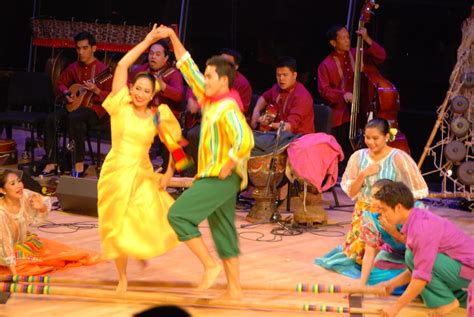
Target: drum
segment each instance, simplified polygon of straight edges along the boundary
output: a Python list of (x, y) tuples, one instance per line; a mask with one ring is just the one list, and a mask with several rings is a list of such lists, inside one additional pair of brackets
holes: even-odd
[(278, 150), (275, 159), (275, 164), (276, 168), (271, 181), (266, 189), (270, 171), (270, 165), (273, 153), (255, 157), (251, 157), (248, 162), (248, 174), (251, 184), (255, 187), (252, 193), (252, 197), (255, 199), (255, 203), (248, 214), (246, 220), (253, 223), (268, 220), (270, 219), (274, 212), (276, 207), (275, 203), (277, 195), (277, 191), (276, 188), (281, 184), (284, 179), (287, 158), (286, 147)]
[(247, 217), (248, 222), (257, 222), (269, 220), (276, 210), (277, 188), (282, 186), (286, 179), (284, 176), (287, 162), (287, 146), (297, 137), (286, 131), (281, 132), (279, 141), (276, 152), (275, 161), (275, 170), (274, 174), (266, 192), (268, 178), (270, 174), (270, 165), (275, 148), (277, 135), (274, 131), (267, 132), (253, 131), (253, 135), (255, 143), (251, 156), (248, 162), (248, 174), (250, 182), (255, 188), (252, 193), (252, 197), (255, 199), (255, 203)]
[(9, 165), (13, 165), (18, 163), (18, 158), (16, 146), (16, 142), (14, 140), (8, 139), (0, 139), (0, 166)]
[(322, 193), (314, 186), (304, 180), (303, 178), (296, 174), (289, 163), (288, 166), (287, 174), (290, 179), (294, 179), (293, 184), (297, 187), (298, 194), (296, 197), (292, 197), (290, 202), (294, 213), (293, 221), (298, 224), (302, 224), (310, 226), (317, 224), (327, 223), (327, 214), (323, 206), (323, 199)]

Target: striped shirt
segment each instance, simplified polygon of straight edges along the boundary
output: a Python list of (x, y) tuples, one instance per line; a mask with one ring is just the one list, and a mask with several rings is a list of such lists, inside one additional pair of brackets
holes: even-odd
[(251, 150), (254, 145), (254, 141), (252, 132), (239, 108), (237, 101), (228, 95), (212, 98), (205, 96), (204, 77), (187, 51), (176, 64), (178, 68), (193, 92), (201, 108), (202, 117), (198, 155), (198, 166), (196, 178), (218, 177), (221, 168), (230, 160), (236, 163), (235, 171), (241, 178), (241, 190), (247, 186), (248, 179), (247, 172), (247, 162), (250, 156)]

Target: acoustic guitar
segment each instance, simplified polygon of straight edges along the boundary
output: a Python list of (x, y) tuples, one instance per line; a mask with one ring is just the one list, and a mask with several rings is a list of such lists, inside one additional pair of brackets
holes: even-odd
[[(83, 84), (76, 83), (69, 87), (70, 94), (67, 94), (72, 98), (72, 102), (68, 103), (66, 106), (67, 111), (70, 112), (74, 111), (82, 106), (87, 107), (92, 107), (91, 101), (93, 96), (93, 92), (87, 90)], [(105, 82), (113, 77), (110, 67), (108, 67), (97, 75), (90, 81), (96, 84), (101, 84)]]
[(266, 108), (264, 113), (263, 116), (265, 118), (265, 122), (260, 122), (258, 130), (264, 132), (272, 131), (271, 130), (271, 125), (275, 120), (278, 115), (278, 111), (275, 105), (271, 104), (269, 104)]

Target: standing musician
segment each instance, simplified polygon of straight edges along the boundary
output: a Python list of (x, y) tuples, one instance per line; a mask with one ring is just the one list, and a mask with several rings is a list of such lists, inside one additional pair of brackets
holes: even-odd
[[(344, 166), (353, 151), (348, 137), (349, 132), (351, 109), (351, 104), (353, 97), (354, 67), (356, 50), (350, 47), (350, 38), (348, 30), (343, 25), (335, 25), (328, 30), (326, 35), (333, 50), (323, 61), (318, 68), (318, 90), (322, 98), (326, 100), (332, 109), (332, 133), (343, 148), (345, 159)], [(386, 57), (386, 53), (384, 49), (369, 36), (365, 27), (355, 32), (362, 37), (367, 46), (363, 58), (364, 72), (376, 71), (375, 65), (383, 63)]]
[(57, 123), (61, 125), (67, 124), (68, 127), (69, 139), (74, 141), (76, 155), (74, 168), (79, 177), (84, 175), (84, 143), (88, 126), (95, 125), (101, 121), (106, 119), (106, 112), (100, 103), (105, 100), (111, 89), (111, 76), (105, 81), (95, 81), (95, 77), (100, 74), (104, 74), (108, 71), (108, 66), (95, 58), (94, 54), (96, 50), (96, 40), (94, 36), (88, 32), (83, 31), (77, 34), (74, 38), (78, 60), (67, 67), (61, 74), (57, 85), (59, 91), (66, 99), (68, 105), (77, 102), (76, 94), (71, 93), (71, 87), (75, 84), (80, 84), (85, 93), (92, 95), (91, 98), (85, 98), (82, 100), (87, 100), (89, 104), (82, 104), (76, 110), (69, 112), (65, 109), (59, 109), (54, 113), (49, 114), (46, 122), (45, 131), (45, 139), (46, 165), (41, 175), (50, 175), (57, 171), (57, 164), (58, 164), (55, 129)]
[[(155, 77), (161, 88), (159, 92), (155, 94), (152, 104), (152, 106), (158, 107), (161, 104), (165, 104), (169, 106), (176, 118), (180, 118), (180, 112), (184, 111), (181, 107), (185, 92), (182, 76), (181, 75), (174, 65), (174, 55), (171, 50), (167, 39), (161, 39), (153, 44), (150, 48), (148, 54), (148, 62), (139, 66), (130, 73), (129, 77), (129, 85), (139, 72), (149, 72)], [(162, 145), (161, 148), (161, 156), (163, 160), (162, 168), (164, 173), (166, 170), (168, 165), (169, 153), (166, 147)], [(158, 138), (155, 142), (160, 142)]]

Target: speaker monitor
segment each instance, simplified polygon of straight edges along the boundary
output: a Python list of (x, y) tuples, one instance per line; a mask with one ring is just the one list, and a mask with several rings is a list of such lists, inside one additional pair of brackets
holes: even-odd
[(56, 196), (58, 197), (61, 209), (68, 212), (97, 217), (97, 179), (85, 178), (78, 178), (67, 176), (61, 176), (58, 185), (56, 192)]

